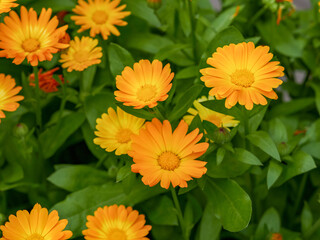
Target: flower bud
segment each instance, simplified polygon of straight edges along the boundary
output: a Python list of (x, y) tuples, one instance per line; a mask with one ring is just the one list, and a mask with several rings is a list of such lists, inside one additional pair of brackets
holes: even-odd
[(162, 0), (147, 0), (148, 6), (151, 8), (156, 9), (160, 8), (162, 4)]
[(219, 128), (218, 128), (214, 131), (213, 135), (213, 139), (215, 143), (222, 144), (226, 143), (226, 142), (230, 141), (231, 136), (230, 132), (227, 128), (221, 127)]
[(118, 169), (117, 166), (112, 165), (108, 170), (108, 173), (109, 177), (114, 178), (117, 176)]
[(279, 152), (280, 156), (285, 156), (289, 154), (290, 152), (290, 148), (286, 142), (283, 142), (279, 143), (277, 147)]
[(282, 240), (283, 239), (281, 234), (279, 233), (273, 233), (270, 239), (271, 240)]
[(21, 138), (27, 135), (29, 131), (28, 126), (23, 123), (18, 123), (15, 127), (13, 131), (14, 131), (14, 135), (17, 137)]

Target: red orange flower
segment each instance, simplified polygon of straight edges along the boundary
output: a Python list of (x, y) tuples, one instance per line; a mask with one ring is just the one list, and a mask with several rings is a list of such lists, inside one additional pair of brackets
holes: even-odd
[[(58, 91), (58, 88), (57, 88), (60, 84), (53, 78), (53, 74), (60, 69), (57, 67), (44, 73), (42, 73), (43, 69), (40, 69), (38, 74), (39, 84), (40, 89), (47, 93), (56, 92)], [(35, 78), (34, 73), (30, 75), (30, 86), (35, 86)], [(60, 77), (61, 82), (64, 82), (63, 76), (62, 75), (58, 75), (59, 79)]]

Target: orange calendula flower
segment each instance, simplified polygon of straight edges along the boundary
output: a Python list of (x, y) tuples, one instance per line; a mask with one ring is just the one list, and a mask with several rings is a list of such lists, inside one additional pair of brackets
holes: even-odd
[(145, 128), (141, 129), (138, 135), (132, 135), (132, 150), (127, 153), (133, 158), (134, 163), (131, 168), (133, 172), (143, 175), (142, 180), (145, 185), (153, 186), (160, 182), (161, 187), (168, 189), (171, 183), (174, 187), (178, 186), (183, 187), (187, 187), (187, 181), (192, 180), (192, 178), (200, 178), (206, 173), (207, 169), (205, 168), (206, 162), (197, 160), (196, 159), (204, 154), (209, 146), (209, 143), (198, 143), (202, 137), (203, 134), (198, 134), (200, 129), (196, 129), (187, 135), (188, 125), (183, 119), (173, 133), (170, 122), (166, 119), (162, 124), (159, 120), (154, 118), (152, 121), (145, 124)]
[[(38, 74), (39, 84), (40, 89), (47, 93), (56, 92), (58, 91), (58, 88), (57, 88), (60, 84), (53, 78), (53, 74), (60, 69), (57, 67), (53, 69), (44, 73), (42, 73), (43, 69), (40, 69)], [(35, 86), (35, 78), (34, 73), (30, 75), (30, 86)], [(63, 76), (62, 75), (58, 75), (59, 79), (60, 77), (61, 82), (64, 82)]]
[(150, 239), (145, 237), (147, 236), (152, 227), (149, 225), (145, 225), (146, 222), (144, 214), (139, 214), (138, 210), (133, 210), (131, 206), (126, 208), (124, 205), (117, 206), (116, 204), (111, 206), (106, 206), (102, 208), (98, 208), (94, 213), (94, 216), (87, 216), (87, 221), (86, 225), (88, 229), (84, 230), (82, 232), (86, 240), (95, 240), (99, 239), (114, 240), (148, 240)]
[(134, 116), (125, 112), (117, 106), (117, 113), (111, 106), (108, 110), (108, 114), (103, 113), (101, 117), (97, 119), (97, 123), (95, 135), (99, 137), (94, 139), (94, 143), (100, 146), (108, 152), (111, 152), (115, 150), (115, 155), (127, 154), (128, 150), (131, 149), (131, 137), (133, 134), (137, 134), (142, 127), (145, 120)]
[(14, 3), (18, 0), (1, 0), (0, 3), (0, 14), (3, 13), (9, 12), (11, 9), (12, 8), (16, 7), (20, 4)]
[(90, 28), (90, 36), (94, 38), (97, 34), (101, 34), (104, 40), (108, 39), (111, 34), (118, 36), (121, 34), (115, 26), (126, 26), (127, 22), (123, 21), (122, 19), (131, 14), (127, 11), (121, 11), (127, 6), (125, 5), (118, 6), (121, 0), (89, 0), (88, 2), (83, 0), (79, 0), (77, 6), (73, 10), (74, 13), (78, 15), (74, 16), (71, 16), (71, 19), (75, 21), (76, 24), (82, 26), (77, 32), (82, 32)]
[(16, 95), (21, 91), (22, 87), (18, 86), (19, 87), (15, 87), (16, 83), (14, 79), (9, 75), (5, 76), (4, 74), (0, 74), (0, 121), (1, 123), (1, 118), (5, 118), (5, 115), (3, 111), (7, 111), (11, 112), (16, 111), (20, 104), (16, 102), (23, 100), (25, 98), (22, 96)]
[(149, 60), (140, 60), (139, 63), (134, 63), (133, 69), (129, 67), (125, 67), (121, 75), (116, 76), (116, 85), (119, 91), (114, 92), (117, 100), (127, 106), (133, 106), (137, 109), (140, 109), (146, 106), (152, 108), (156, 106), (158, 101), (165, 101), (168, 97), (168, 93), (172, 86), (171, 82), (175, 74), (171, 72), (170, 65), (168, 64), (163, 68), (162, 63), (158, 60), (154, 60), (151, 64)]
[(269, 52), (269, 47), (265, 46), (261, 46), (255, 47), (254, 43), (250, 42), (248, 43), (245, 42), (237, 44), (231, 44), (218, 49), (206, 62), (213, 67), (211, 67), (200, 70), (202, 74), (201, 80), (205, 83), (206, 86), (212, 88), (209, 93), (211, 96), (215, 96), (218, 100), (226, 98), (225, 104), (226, 108), (230, 108), (238, 102), (249, 110), (253, 109), (253, 104), (267, 105), (267, 101), (265, 97), (272, 99), (277, 99), (278, 97), (272, 88), (276, 88), (283, 83), (279, 78), (283, 76), (284, 67), (280, 66), (278, 61), (271, 61), (273, 54)]
[(279, 233), (273, 233), (270, 239), (271, 240), (282, 240), (283, 239), (281, 234)]
[(5, 225), (0, 226), (3, 236), (0, 240), (40, 240), (44, 239), (49, 240), (63, 240), (71, 238), (72, 232), (68, 230), (63, 231), (68, 223), (67, 219), (59, 220), (58, 212), (55, 210), (48, 214), (48, 210), (46, 208), (42, 208), (39, 204), (35, 204), (33, 208), (30, 213), (25, 210), (18, 210), (16, 216), (12, 215), (9, 216), (9, 222), (5, 223)]
[(102, 47), (97, 47), (98, 43), (98, 39), (93, 39), (89, 37), (82, 37), (81, 40), (76, 36), (75, 39), (70, 41), (70, 46), (66, 53), (61, 54), (60, 62), (63, 62), (62, 67), (67, 69), (68, 73), (74, 70), (78, 71), (82, 71), (92, 65), (101, 63), (102, 51)]
[(13, 63), (17, 64), (21, 64), (26, 57), (32, 66), (37, 66), (39, 61), (52, 60), (52, 53), (56, 53), (61, 49), (67, 48), (68, 44), (59, 43), (59, 39), (63, 37), (68, 26), (64, 26), (57, 29), (59, 22), (56, 16), (51, 19), (52, 9), (42, 9), (38, 20), (37, 13), (32, 8), (28, 10), (22, 6), (20, 11), (21, 19), (13, 10), (9, 13), (10, 15), (4, 18), (4, 23), (0, 23), (0, 50), (0, 57), (14, 58)]

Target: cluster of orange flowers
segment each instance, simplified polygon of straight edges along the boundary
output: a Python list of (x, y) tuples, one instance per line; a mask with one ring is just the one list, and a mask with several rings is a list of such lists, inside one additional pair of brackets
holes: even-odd
[[(167, 189), (171, 186), (187, 187), (187, 182), (193, 178), (201, 178), (207, 171), (205, 161), (197, 160), (208, 150), (209, 142), (200, 142), (203, 136), (197, 128), (188, 134), (188, 126), (195, 115), (199, 114), (201, 120), (207, 120), (219, 127), (234, 127), (240, 123), (231, 116), (215, 112), (200, 104), (208, 98), (202, 98), (194, 101), (194, 106), (174, 130), (168, 120), (154, 118), (151, 123), (127, 113), (120, 108), (114, 109), (110, 108), (97, 121), (94, 143), (99, 145), (109, 152), (115, 151), (116, 155), (127, 154), (133, 158), (132, 172), (141, 174), (143, 183), (152, 187), (160, 182), (160, 186)], [(20, 16), (9, 8), (18, 6), (15, 0), (0, 1), (0, 12), (11, 12), (0, 25), (0, 57), (13, 58), (13, 63), (20, 64), (26, 59), (33, 66), (37, 66), (39, 62), (52, 59), (53, 54), (62, 50), (60, 61), (67, 71), (82, 71), (88, 67), (101, 62), (102, 50), (97, 39), (92, 39), (99, 33), (105, 41), (111, 34), (118, 36), (119, 32), (115, 26), (124, 26), (128, 23), (122, 20), (131, 13), (123, 10), (126, 6), (119, 6), (121, 0), (79, 0), (73, 11), (76, 15), (71, 17), (80, 28), (78, 32), (90, 30), (90, 37), (75, 37), (72, 41), (66, 31), (68, 26), (58, 27), (59, 21), (56, 16), (51, 19), (52, 9), (42, 9), (39, 18), (34, 10), (21, 7)], [(278, 78), (283, 76), (284, 68), (276, 61), (271, 61), (273, 55), (267, 46), (255, 46), (252, 42), (232, 44), (217, 49), (207, 61), (210, 67), (201, 69), (201, 79), (210, 90), (209, 95), (217, 100), (225, 99), (225, 107), (230, 108), (238, 103), (250, 111), (254, 104), (267, 105), (267, 98), (278, 99), (273, 89), (278, 87), (283, 82)], [(167, 100), (174, 76), (168, 63), (165, 67), (159, 60), (140, 60), (131, 67), (127, 66), (116, 78), (116, 86), (118, 90), (114, 92), (116, 100), (136, 109), (157, 107), (158, 102)], [(145, 226), (145, 217), (129, 207), (115, 205), (98, 209), (93, 216), (88, 216), (87, 230), (82, 231), (86, 239), (145, 239), (152, 226)], [(30, 214), (26, 211), (17, 211), (17, 217), (10, 215), (8, 223), (0, 227), (3, 233), (1, 240), (26, 239), (30, 240), (43, 239), (68, 239), (73, 234), (69, 231), (61, 231), (67, 226), (67, 220), (59, 220), (56, 210), (50, 213), (44, 208), (36, 204)], [(0, 119), (5, 117), (3, 111), (15, 111), (23, 97), (17, 95), (22, 87), (15, 87), (15, 79), (0, 73)], [(55, 68), (45, 73), (39, 72), (38, 78), (40, 87), (46, 92), (57, 91), (59, 83), (54, 80), (53, 75), (59, 68)], [(30, 84), (35, 85), (35, 75), (30, 75)], [(60, 81), (64, 82), (63, 76), (59, 75)]]

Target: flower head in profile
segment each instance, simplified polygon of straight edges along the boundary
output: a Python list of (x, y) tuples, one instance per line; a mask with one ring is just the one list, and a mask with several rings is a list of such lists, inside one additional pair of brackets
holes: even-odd
[(11, 9), (12, 8), (16, 7), (20, 4), (14, 3), (18, 0), (1, 0), (0, 3), (0, 14), (3, 13), (9, 12)]
[(99, 239), (114, 240), (148, 240), (150, 239), (145, 237), (147, 236), (152, 227), (149, 225), (145, 225), (146, 222), (144, 214), (139, 214), (138, 210), (133, 210), (131, 206), (126, 208), (124, 205), (113, 205), (111, 206), (104, 206), (103, 208), (99, 208), (94, 212), (94, 216), (87, 216), (87, 221), (86, 225), (88, 229), (84, 230), (82, 232), (86, 240), (95, 240)]
[(196, 159), (203, 155), (209, 146), (209, 143), (198, 143), (202, 137), (202, 134), (199, 134), (199, 128), (187, 134), (188, 128), (187, 123), (182, 119), (178, 126), (172, 133), (171, 123), (167, 120), (162, 123), (157, 119), (153, 118), (152, 122), (145, 123), (145, 128), (141, 129), (138, 135), (132, 136), (132, 150), (127, 153), (133, 158), (134, 163), (131, 168), (133, 172), (143, 175), (142, 180), (145, 185), (153, 186), (160, 182), (161, 187), (168, 189), (171, 183), (173, 187), (179, 186), (182, 187), (187, 187), (187, 181), (192, 180), (192, 178), (200, 178), (206, 173), (207, 169), (205, 168), (206, 162), (202, 161)]
[(74, 70), (78, 71), (82, 71), (89, 67), (89, 66), (101, 63), (102, 51), (102, 47), (97, 47), (98, 43), (98, 39), (93, 39), (89, 37), (83, 37), (80, 39), (76, 35), (75, 39), (70, 41), (70, 46), (65, 53), (61, 54), (60, 62), (63, 63), (62, 66), (63, 68), (67, 68), (67, 71), (70, 72)]
[(295, 6), (293, 4), (293, 0), (276, 0), (277, 4), (278, 2), (277, 20), (277, 24), (281, 24), (279, 23), (287, 16), (291, 16), (292, 14), (295, 10)]
[(269, 47), (265, 46), (261, 46), (255, 47), (254, 43), (250, 42), (248, 43), (245, 42), (237, 44), (231, 44), (218, 49), (206, 62), (213, 67), (211, 67), (200, 70), (203, 76), (201, 78), (207, 87), (212, 88), (208, 95), (215, 96), (217, 100), (226, 99), (225, 104), (226, 108), (230, 108), (238, 102), (249, 110), (253, 109), (253, 104), (267, 105), (267, 101), (265, 97), (272, 99), (277, 99), (278, 97), (272, 88), (276, 88), (283, 83), (279, 78), (283, 76), (284, 67), (280, 66), (278, 61), (271, 61), (273, 54), (269, 52)]
[(144, 119), (139, 118), (125, 112), (117, 106), (117, 111), (110, 107), (108, 110), (108, 114), (103, 113), (100, 119), (99, 117), (96, 122), (97, 122), (95, 134), (98, 137), (94, 139), (94, 143), (98, 145), (102, 148), (109, 152), (116, 150), (115, 153), (117, 155), (126, 154), (131, 147), (131, 135), (139, 133), (140, 128), (142, 128), (144, 123)]
[(152, 108), (156, 106), (158, 101), (165, 101), (168, 97), (168, 93), (172, 86), (171, 82), (175, 74), (171, 72), (170, 65), (168, 64), (163, 68), (162, 62), (158, 60), (154, 60), (151, 64), (149, 60), (140, 60), (139, 62), (134, 64), (133, 69), (129, 67), (125, 67), (121, 75), (116, 76), (116, 85), (119, 90), (114, 92), (117, 100), (127, 106), (133, 106), (137, 109), (140, 109), (146, 106)]
[[(40, 69), (38, 75), (39, 82), (39, 86), (41, 90), (47, 93), (56, 92), (58, 91), (58, 88), (57, 88), (60, 84), (53, 78), (53, 74), (60, 69), (57, 67), (44, 73), (42, 73), (44, 69)], [(32, 74), (31, 74), (29, 78), (30, 82), (30, 86), (35, 86), (35, 77), (34, 73)], [(64, 79), (62, 75), (61, 74), (57, 76), (60, 78), (61, 82), (64, 82)]]
[(59, 220), (58, 212), (54, 210), (49, 214), (47, 208), (42, 208), (39, 204), (35, 204), (33, 208), (30, 213), (26, 210), (21, 210), (17, 211), (16, 216), (12, 215), (9, 216), (9, 221), (5, 223), (5, 225), (0, 226), (0, 228), (3, 234), (1, 240), (43, 240), (41, 239), (50, 240), (65, 240), (71, 238), (72, 232), (68, 230), (64, 230), (68, 223), (67, 219)]
[(231, 127), (235, 127), (239, 124), (239, 120), (235, 120), (233, 116), (223, 114), (212, 110), (203, 106), (203, 105), (200, 103), (209, 100), (205, 97), (202, 97), (202, 98), (195, 100), (193, 103), (194, 108), (189, 108), (188, 113), (192, 114), (191, 115), (187, 115), (182, 118), (188, 123), (186, 124), (190, 125), (195, 116), (199, 114), (201, 121), (205, 120), (210, 122), (217, 126), (218, 128), (222, 127), (226, 128)]
[(1, 118), (5, 118), (5, 115), (3, 111), (7, 111), (12, 112), (17, 110), (17, 108), (21, 105), (17, 102), (24, 99), (24, 97), (17, 94), (21, 91), (22, 87), (18, 86), (19, 87), (15, 87), (16, 83), (14, 79), (9, 75), (0, 74), (0, 121), (1, 123)]
[(51, 60), (53, 56), (52, 54), (56, 53), (60, 50), (68, 47), (68, 44), (64, 44), (59, 42), (61, 38), (65, 35), (65, 32), (68, 27), (67, 25), (59, 28), (57, 28), (59, 21), (55, 15), (51, 20), (52, 9), (42, 9), (38, 19), (37, 14), (32, 8), (28, 10), (22, 6), (20, 13), (21, 17), (13, 11), (10, 12), (8, 16), (4, 18), (4, 23), (0, 23), (0, 57), (14, 58), (13, 63), (20, 64), (24, 61), (25, 57), (32, 66), (37, 66), (39, 61)]
[(76, 25), (80, 25), (81, 27), (77, 32), (82, 32), (90, 28), (90, 36), (94, 38), (97, 34), (101, 34), (104, 40), (108, 39), (108, 37), (112, 34), (117, 36), (121, 35), (116, 26), (124, 26), (128, 23), (122, 20), (122, 19), (131, 14), (127, 11), (121, 11), (127, 6), (125, 5), (118, 6), (121, 0), (89, 0), (88, 2), (83, 0), (79, 0), (76, 6), (73, 10), (73, 12), (78, 15), (71, 16), (71, 19), (75, 21)]

